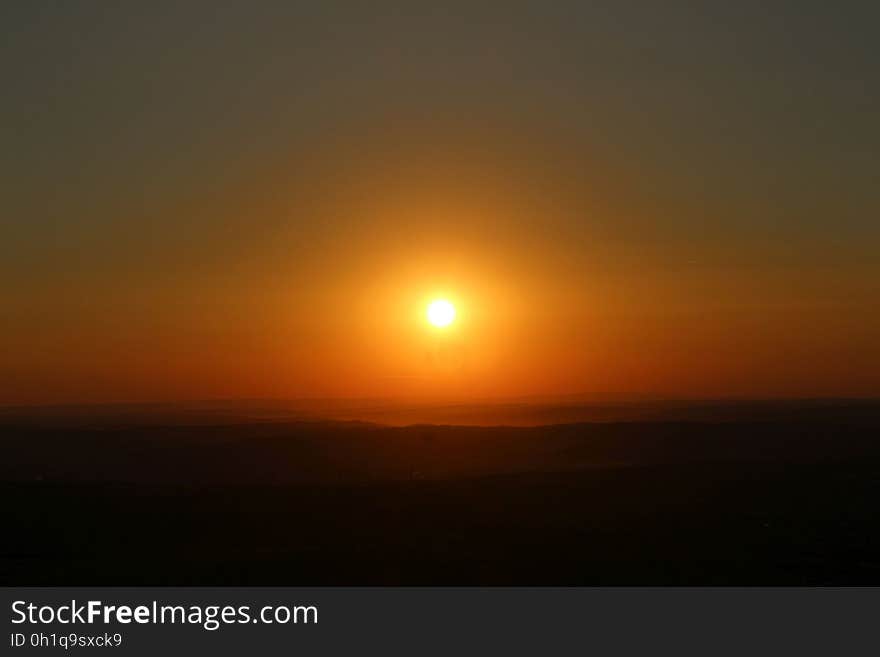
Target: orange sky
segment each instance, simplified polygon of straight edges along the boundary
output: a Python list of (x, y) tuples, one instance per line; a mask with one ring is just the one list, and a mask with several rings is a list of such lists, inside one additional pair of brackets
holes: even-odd
[[(503, 26), (490, 15), (462, 19), (403, 15), (335, 25), (331, 41), (314, 27), (330, 20), (317, 10), (308, 27), (281, 4), (205, 24), (200, 15), (152, 13), (130, 20), (124, 9), (109, 9), (99, 22), (83, 8), (49, 23), (22, 7), (13, 48), (28, 67), (15, 70), (0, 119), (18, 129), (0, 164), (7, 185), (0, 227), (0, 404), (253, 398), (367, 397), (471, 400), (539, 395), (694, 397), (876, 396), (880, 391), (880, 223), (874, 162), (878, 137), (874, 97), (860, 81), (876, 53), (857, 49), (858, 36), (850, 27), (817, 22), (840, 49), (818, 69), (808, 61), (815, 25), (788, 21), (784, 34), (804, 47), (791, 49), (757, 31), (731, 36), (712, 15), (681, 9), (702, 30), (656, 16), (567, 16), (543, 8), (540, 20), (514, 9)], [(446, 332), (433, 329), (423, 318), (427, 302), (442, 295), (456, 304), (458, 319)]]
[[(179, 238), (169, 246), (150, 244), (148, 231), (130, 235), (124, 228), (96, 238), (95, 258), (84, 268), (72, 253), (70, 269), (22, 293), (6, 331), (8, 351), (2, 394), (6, 403), (277, 397), (361, 397), (475, 399), (528, 395), (605, 394), (669, 397), (870, 395), (878, 386), (876, 283), (856, 266), (818, 268), (802, 261), (822, 252), (805, 237), (794, 252), (738, 231), (697, 230), (699, 209), (627, 193), (626, 170), (584, 168), (532, 140), (503, 140), (485, 153), (458, 152), (429, 143), (397, 149), (388, 144), (315, 154), (309, 178), (287, 185), (284, 163), (273, 163), (272, 177), (161, 209), (179, 217)], [(440, 296), (454, 302), (459, 316), (450, 328), (440, 331), (424, 321), (427, 302)], [(570, 184), (558, 167), (579, 169), (578, 180), (595, 182), (595, 190)], [(659, 227), (670, 205), (681, 214), (668, 233)], [(289, 219), (308, 212), (309, 222)]]

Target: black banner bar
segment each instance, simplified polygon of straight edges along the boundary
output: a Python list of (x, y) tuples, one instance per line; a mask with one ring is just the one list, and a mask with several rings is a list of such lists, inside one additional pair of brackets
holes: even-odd
[(878, 646), (877, 611), (880, 607), (880, 588), (280, 588), (9, 588), (3, 589), (5, 627), (4, 654), (77, 653), (144, 655), (210, 654), (228, 655), (355, 654), (365, 652), (387, 655), (453, 654), (639, 654), (713, 655), (726, 652), (733, 654), (875, 654)]

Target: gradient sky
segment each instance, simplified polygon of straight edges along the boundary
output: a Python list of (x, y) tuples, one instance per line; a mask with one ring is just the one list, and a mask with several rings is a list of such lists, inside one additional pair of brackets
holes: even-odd
[[(5, 2), (0, 9), (0, 75), (2, 79), (0, 173), (0, 400), (1, 404), (277, 397), (477, 398), (567, 394), (671, 397), (876, 396), (880, 391), (880, 7), (876, 2), (672, 2), (409, 3), (317, 2)], [(424, 304), (445, 295), (459, 307), (459, 321), (442, 334), (423, 322)]]

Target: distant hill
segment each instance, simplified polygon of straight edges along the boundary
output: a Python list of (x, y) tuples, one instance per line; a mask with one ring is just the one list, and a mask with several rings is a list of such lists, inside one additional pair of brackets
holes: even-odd
[[(104, 413), (51, 414), (32, 416), (9, 414), (0, 420), (4, 458), (0, 464), (0, 479), (202, 484), (209, 483), (326, 482), (457, 478), (505, 473), (546, 472), (592, 468), (704, 462), (753, 462), (808, 463), (874, 457), (880, 448), (880, 404), (864, 402), (812, 403), (753, 402), (747, 403), (637, 406), (630, 421), (583, 422), (540, 426), (492, 426), (416, 425), (396, 427), (356, 421), (250, 419), (238, 418), (228, 409), (182, 413), (166, 411), (142, 417), (149, 409), (101, 409)], [(557, 408), (523, 409), (534, 417), (558, 417)], [(653, 414), (675, 419), (638, 419)]]

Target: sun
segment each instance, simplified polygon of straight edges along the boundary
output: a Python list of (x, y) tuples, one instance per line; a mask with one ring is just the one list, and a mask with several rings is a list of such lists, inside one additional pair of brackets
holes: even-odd
[(454, 306), (448, 301), (444, 299), (439, 299), (430, 303), (427, 308), (427, 318), (430, 323), (437, 327), (446, 327), (454, 321), (456, 314)]

